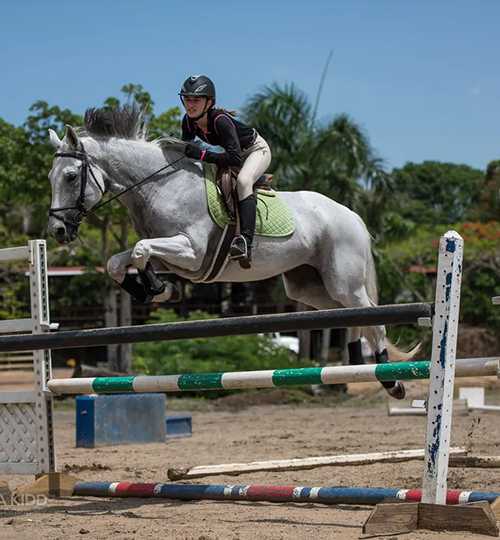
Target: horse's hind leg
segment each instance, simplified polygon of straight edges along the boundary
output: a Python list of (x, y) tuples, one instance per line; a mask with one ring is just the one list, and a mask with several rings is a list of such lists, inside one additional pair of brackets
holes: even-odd
[[(349, 328), (348, 337), (349, 364), (354, 365), (365, 364), (362, 353), (361, 334), (364, 333), (369, 343), (375, 350), (375, 359), (377, 364), (385, 363), (389, 363), (389, 358), (385, 343), (386, 335), (385, 327), (381, 325), (374, 325), (374, 326), (359, 328)], [(349, 294), (342, 300), (343, 307), (358, 308), (372, 307), (374, 304), (369, 298), (364, 286), (359, 289)], [(405, 396), (405, 388), (402, 382), (398, 381), (382, 381), (381, 384), (391, 396), (397, 399), (403, 399)]]
[[(287, 296), (292, 299), (302, 302), (317, 309), (332, 309), (344, 307), (371, 307), (375, 304), (369, 299), (366, 289), (363, 285), (355, 291), (342, 296), (338, 294), (336, 288), (329, 287), (319, 272), (313, 266), (303, 265), (284, 274), (283, 279)], [(385, 343), (386, 333), (384, 325), (362, 328), (370, 344), (375, 350), (376, 363), (385, 363), (389, 361)], [(359, 365), (365, 363), (362, 353), (361, 340), (361, 329), (357, 327), (348, 328), (348, 348), (350, 365)], [(398, 381), (385, 381), (381, 383), (389, 394), (397, 399), (403, 399), (405, 395), (404, 385)]]
[[(303, 265), (284, 274), (283, 279), (287, 296), (317, 309), (336, 309), (346, 307), (354, 307), (356, 306), (347, 306), (345, 302), (333, 299), (317, 269), (308, 265)], [(349, 361), (350, 365), (364, 364), (364, 360), (361, 353), (361, 329), (358, 327), (352, 327), (348, 329), (348, 337)], [(379, 327), (380, 330), (371, 336), (370, 343), (372, 347), (384, 350), (385, 331), (384, 327)], [(357, 308), (362, 306), (356, 305)]]
[[(375, 305), (369, 296), (365, 284), (365, 277), (363, 273), (357, 273), (352, 269), (343, 268), (343, 272), (339, 271), (335, 272), (329, 271), (321, 277), (330, 297), (340, 303), (344, 308), (367, 308)], [(359, 328), (348, 328), (348, 348), (350, 365), (359, 365), (365, 363), (362, 353), (361, 338), (362, 332), (375, 352), (376, 363), (388, 363), (389, 359), (385, 343), (386, 339), (385, 327), (381, 325)], [(405, 387), (400, 381), (383, 381), (382, 385), (391, 396), (402, 400), (405, 396)], [(346, 276), (342, 280), (341, 275)]]
[(333, 300), (326, 289), (323, 281), (319, 273), (314, 267), (307, 265), (303, 265), (283, 274), (283, 281), (288, 298), (301, 302), (317, 309), (330, 309), (341, 308), (342, 304)]
[(348, 328), (348, 347), (349, 365), (361, 365), (365, 363), (365, 361), (362, 352), (361, 333), (361, 329), (357, 327)]
[[(333, 299), (326, 288), (322, 278), (318, 271), (314, 267), (307, 265), (303, 265), (284, 274), (283, 279), (287, 296), (317, 309), (336, 309), (345, 307), (342, 303)], [(354, 328), (348, 328), (348, 342), (349, 364), (354, 365), (364, 364), (361, 347), (361, 329), (352, 327)]]

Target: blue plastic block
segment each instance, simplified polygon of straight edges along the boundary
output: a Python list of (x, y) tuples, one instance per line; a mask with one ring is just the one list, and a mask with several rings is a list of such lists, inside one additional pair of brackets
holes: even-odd
[(166, 399), (165, 394), (121, 394), (117, 395), (105, 395), (83, 396), (76, 398), (76, 447), (92, 448), (109, 445), (153, 443), (165, 441), (165, 421)]
[(166, 415), (166, 439), (172, 438), (187, 437), (192, 436), (192, 419), (191, 415)]

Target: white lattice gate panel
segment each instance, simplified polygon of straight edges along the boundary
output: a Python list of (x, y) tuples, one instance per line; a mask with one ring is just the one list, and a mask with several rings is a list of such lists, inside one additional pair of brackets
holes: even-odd
[(40, 467), (38, 461), (38, 452), (37, 450), (38, 438), (36, 427), (36, 407), (35, 403), (13, 403), (9, 404), (0, 404), (0, 474), (26, 474), (27, 468), (32, 469), (31, 474), (36, 474)]
[[(12, 391), (0, 392), (0, 475), (25, 474), (46, 474), (56, 470), (53, 424), (52, 400), (44, 394), (48, 380), (51, 378), (51, 351), (38, 350), (33, 352), (34, 391)], [(47, 267), (46, 244), (44, 240), (30, 240), (27, 247), (0, 249), (0, 261), (28, 260), (31, 303), (31, 318), (0, 322), (0, 333), (7, 331), (17, 332), (26, 331), (37, 334), (49, 332), (55, 325), (50, 325)]]

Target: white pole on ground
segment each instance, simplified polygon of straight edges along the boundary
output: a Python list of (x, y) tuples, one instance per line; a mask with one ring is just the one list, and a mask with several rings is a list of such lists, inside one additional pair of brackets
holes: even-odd
[(446, 504), (447, 477), (450, 442), (456, 355), (456, 347), (458, 330), (463, 251), (463, 240), (457, 232), (449, 231), (440, 238), (435, 305), (430, 373), (429, 392), (427, 403), (428, 412), (423, 479), (422, 502), (440, 504)]

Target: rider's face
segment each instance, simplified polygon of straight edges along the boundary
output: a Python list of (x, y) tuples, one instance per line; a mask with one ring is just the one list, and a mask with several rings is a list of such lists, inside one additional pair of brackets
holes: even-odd
[(184, 101), (184, 105), (187, 115), (192, 118), (196, 118), (202, 114), (209, 100), (205, 97), (189, 96), (185, 96)]

